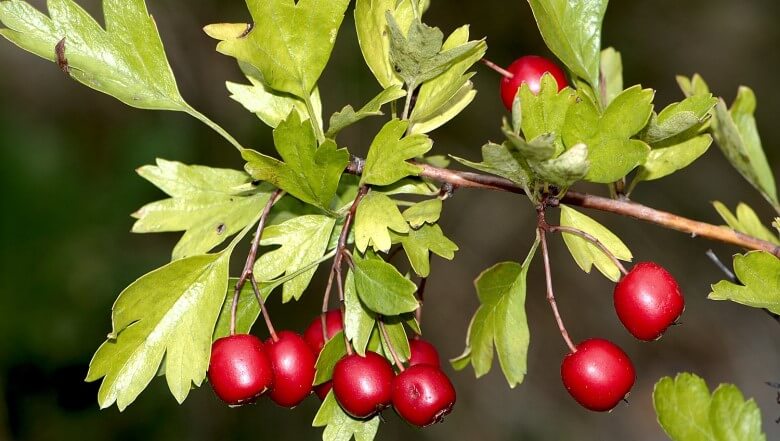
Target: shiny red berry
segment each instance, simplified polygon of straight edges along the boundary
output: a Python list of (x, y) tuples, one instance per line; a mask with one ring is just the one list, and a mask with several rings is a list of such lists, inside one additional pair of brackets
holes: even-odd
[(314, 392), (320, 400), (325, 400), (328, 394), (332, 389), (332, 381), (328, 381), (324, 383), (313, 387)]
[(652, 262), (645, 262), (635, 265), (629, 273), (619, 281), (615, 288), (614, 295), (614, 305), (618, 316), (620, 320), (632, 335), (641, 340), (650, 341), (660, 338), (667, 328), (679, 318), (685, 308), (685, 301), (678, 284), (671, 274), (662, 267)]
[(390, 405), (392, 397), (392, 385), (394, 377), (394, 372), (389, 362), (383, 357), (373, 352), (367, 352), (365, 358), (355, 354), (346, 356), (337, 362), (334, 368), (333, 377), (333, 391), (336, 398), (345, 412), (358, 419), (368, 418)]
[(635, 382), (635, 369), (629, 357), (616, 345), (606, 340), (594, 338), (581, 342), (576, 348), (576, 352), (570, 353), (564, 358), (561, 368), (561, 374), (564, 385), (573, 398), (585, 408), (595, 411), (608, 411), (614, 408), (629, 392)]
[(251, 402), (261, 395), (272, 386), (274, 378), (270, 360), (262, 343), (256, 336), (242, 334), (222, 338), (213, 343), (208, 373), (208, 379), (217, 396), (229, 405), (239, 405)]
[(430, 365), (416, 365), (407, 369), (396, 377), (393, 384), (392, 404), (397, 413), (405, 420), (411, 424), (420, 427), (428, 426), (442, 421), (443, 417), (450, 413), (456, 401), (456, 395), (454, 387), (444, 372), (437, 367)]
[[(319, 314), (311, 323), (304, 332), (303, 337), (306, 342), (312, 349), (317, 356), (326, 343), (326, 339), (323, 338), (323, 334), (321, 320)], [(343, 322), (341, 310), (331, 310), (326, 313), (326, 323), (327, 341), (343, 329)]]
[(501, 82), (501, 94), (503, 102), (507, 109), (511, 110), (518, 90), (523, 83), (527, 83), (530, 89), (533, 93), (538, 94), (541, 87), (541, 79), (546, 72), (549, 72), (557, 82), (559, 91), (567, 87), (568, 83), (564, 71), (554, 62), (546, 58), (539, 56), (529, 55), (516, 59), (506, 70), (513, 74), (513, 77), (504, 77)]
[(431, 365), (436, 367), (440, 367), (440, 360), (438, 352), (432, 344), (424, 340), (415, 338), (409, 341), (411, 355), (409, 361), (409, 366), (422, 365)]
[(270, 398), (279, 405), (285, 407), (295, 407), (311, 393), (314, 379), (316, 358), (311, 349), (300, 335), (289, 331), (282, 331), (277, 334), (278, 340), (267, 339), (266, 348), (274, 371), (274, 384), (270, 392)]

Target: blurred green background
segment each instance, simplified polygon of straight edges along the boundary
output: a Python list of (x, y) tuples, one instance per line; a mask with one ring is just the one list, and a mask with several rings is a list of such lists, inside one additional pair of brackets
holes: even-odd
[[(26, 54), (4, 41), (0, 43), (2, 70), (0, 85), (0, 201), (2, 205), (0, 255), (0, 440), (186, 440), (319, 439), (321, 430), (309, 427), (318, 403), (313, 397), (292, 412), (265, 402), (239, 409), (226, 409), (207, 388), (194, 391), (184, 405), (178, 406), (159, 380), (121, 415), (115, 408), (99, 411), (95, 400), (97, 385), (83, 383), (90, 357), (110, 329), (110, 306), (121, 289), (144, 273), (165, 263), (177, 235), (131, 236), (131, 211), (163, 195), (132, 171), (159, 158), (238, 168), (243, 165), (233, 148), (202, 125), (184, 115), (134, 110), (65, 78), (55, 65)], [(629, 403), (608, 414), (587, 413), (571, 400), (560, 383), (558, 369), (565, 350), (547, 304), (538, 260), (531, 271), (528, 303), (532, 340), (527, 381), (515, 390), (508, 389), (498, 369), (477, 382), (470, 371), (451, 374), (459, 393), (458, 406), (444, 424), (422, 431), (409, 428), (388, 411), (378, 440), (665, 440), (655, 419), (649, 394), (658, 377), (688, 370), (703, 376), (713, 388), (718, 382), (733, 382), (762, 406), (767, 439), (780, 439), (776, 393), (763, 382), (780, 380), (780, 326), (761, 312), (731, 304), (706, 301), (709, 285), (722, 276), (703, 254), (710, 246), (726, 260), (737, 250), (613, 216), (590, 213), (623, 236), (639, 260), (656, 260), (677, 275), (689, 302), (683, 320), (660, 343), (639, 343), (624, 332), (611, 307), (612, 285), (600, 276), (580, 273), (558, 238), (552, 244), (556, 290), (561, 311), (575, 340), (596, 336), (612, 338), (633, 357), (639, 376)], [(758, 122), (772, 167), (780, 172), (777, 72), (780, 67), (780, 4), (774, 0), (657, 0), (650, 2), (613, 2), (607, 14), (604, 41), (624, 52), (626, 85), (638, 83), (657, 89), (659, 106), (681, 98), (673, 76), (701, 72), (714, 91), (731, 101), (739, 84), (754, 86), (759, 98)], [(429, 284), (424, 332), (446, 358), (460, 354), (469, 319), (477, 306), (471, 280), (482, 270), (500, 260), (523, 258), (533, 236), (533, 213), (518, 199), (509, 195), (462, 191), (445, 208), (444, 229), (462, 248), (454, 262), (436, 261)], [(210, 22), (249, 20), (243, 1), (148, 1), (158, 23), (184, 96), (197, 108), (221, 123), (246, 145), (270, 150), (270, 131), (227, 96), (224, 80), (242, 81), (234, 61), (213, 52), (214, 43), (199, 30)], [(635, 200), (705, 221), (720, 222), (709, 201), (748, 202), (768, 221), (772, 213), (714, 148), (686, 173), (639, 186)], [(488, 37), (488, 57), (504, 66), (520, 55), (546, 52), (525, 1), (484, 0), (477, 2), (435, 0), (426, 20), (448, 32), (466, 21), (472, 23), (472, 35)], [(500, 139), (499, 122), (504, 113), (498, 94), (498, 76), (481, 67), (475, 81), (480, 94), (470, 108), (445, 128), (434, 133), (435, 152), (476, 159), (483, 141)], [(368, 101), (379, 89), (362, 61), (349, 16), (321, 85), (326, 113)], [(323, 284), (320, 276), (300, 305), (270, 304), (277, 326), (301, 329), (315, 315)], [(363, 154), (377, 126), (369, 122), (346, 132), (342, 140), (354, 153)], [(90, 12), (101, 14), (98, 0), (80, 1)]]

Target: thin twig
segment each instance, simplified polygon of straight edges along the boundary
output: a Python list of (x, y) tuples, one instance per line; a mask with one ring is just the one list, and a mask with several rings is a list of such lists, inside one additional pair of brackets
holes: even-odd
[(416, 317), (417, 324), (421, 327), (422, 319), (422, 314), (424, 299), (424, 292), (426, 288), (428, 278), (423, 276), (420, 280), (417, 291), (417, 296), (419, 303), (419, 305), (415, 313)]
[[(345, 216), (344, 223), (338, 239), (336, 251), (323, 298), (321, 313), (321, 324), (324, 341), (327, 341), (327, 330), (326, 315), (328, 310), (334, 277), (337, 282), (340, 304), (340, 309), (343, 317), (345, 316), (344, 295), (344, 290), (342, 276), (342, 261), (345, 255), (349, 258), (348, 263), (352, 266), (352, 260), (351, 255), (347, 249), (347, 244), (351, 227), (359, 204), (369, 191), (369, 187), (365, 186), (361, 186), (350, 208)], [(352, 355), (352, 349), (345, 332), (344, 336), (348, 354)], [(352, 160), (357, 163), (356, 169), (362, 169), (362, 160)]]
[(553, 311), (553, 314), (558, 325), (561, 335), (572, 353), (577, 351), (576, 347), (572, 341), (565, 326), (561, 316), (555, 299), (552, 281), (551, 267), (547, 242), (546, 237), (546, 222), (544, 218), (544, 205), (538, 209), (538, 229), (541, 245), (545, 272), (545, 276), (547, 291), (547, 299)]
[(387, 345), (387, 347), (394, 361), (400, 372), (404, 372), (405, 369), (389, 337), (383, 317), (381, 317), (377, 322), (381, 332)]
[[(629, 201), (611, 199), (573, 191), (569, 191), (559, 199), (561, 203), (617, 214), (652, 223), (665, 228), (712, 240), (734, 245), (745, 249), (766, 251), (780, 258), (780, 246), (727, 228), (689, 219)], [(524, 190), (518, 185), (504, 178), (478, 173), (458, 171), (435, 167), (428, 164), (415, 163), (420, 169), (420, 177), (443, 183), (448, 183), (461, 188), (483, 189), (508, 192), (518, 194), (525, 194)], [(349, 173), (360, 174), (355, 165), (351, 164), (345, 171)], [(356, 163), (363, 160), (359, 158), (355, 158)]]
[(586, 232), (573, 227), (563, 226), (548, 226), (546, 231), (553, 232), (558, 232), (566, 234), (570, 234), (578, 236), (596, 246), (602, 253), (608, 257), (624, 276), (628, 274), (628, 272), (618, 258), (599, 240), (597, 238)]
[(257, 227), (243, 270), (235, 286), (231, 311), (230, 328), (230, 335), (235, 335), (236, 327), (236, 320), (239, 296), (241, 291), (248, 280), (253, 277), (253, 268), (256, 261), (261, 237), (269, 216), (272, 207), (284, 196), (285, 192), (280, 189), (276, 189), (272, 194), (263, 209)]

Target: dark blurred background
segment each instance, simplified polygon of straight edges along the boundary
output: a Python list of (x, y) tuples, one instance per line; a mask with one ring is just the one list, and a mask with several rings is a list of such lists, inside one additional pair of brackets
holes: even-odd
[[(292, 412), (265, 402), (239, 409), (226, 409), (207, 388), (194, 391), (184, 405), (178, 406), (159, 379), (123, 414), (114, 407), (99, 412), (96, 402), (97, 384), (83, 383), (90, 357), (110, 329), (110, 307), (117, 294), (135, 278), (165, 263), (178, 235), (130, 235), (131, 211), (163, 195), (132, 171), (159, 158), (237, 168), (243, 165), (231, 146), (197, 122), (182, 114), (134, 110), (65, 78), (55, 65), (23, 52), (4, 41), (0, 43), (3, 68), (0, 86), (0, 190), (2, 209), (0, 247), (0, 440), (189, 440), (320, 439), (320, 429), (309, 428), (318, 403), (313, 397)], [(587, 413), (568, 397), (557, 374), (565, 349), (545, 300), (539, 261), (532, 268), (527, 307), (533, 336), (526, 383), (510, 391), (496, 366), (489, 376), (476, 382), (471, 371), (452, 374), (460, 399), (447, 423), (422, 431), (411, 429), (389, 413), (377, 439), (582, 440), (665, 440), (655, 421), (650, 395), (658, 377), (688, 370), (703, 376), (711, 386), (732, 381), (761, 405), (768, 439), (780, 439), (780, 406), (765, 381), (780, 381), (780, 325), (758, 310), (706, 300), (709, 285), (723, 276), (703, 255), (710, 246), (727, 261), (736, 250), (610, 215), (590, 213), (621, 235), (639, 260), (656, 260), (678, 276), (688, 299), (683, 322), (658, 343), (639, 343), (624, 332), (611, 307), (612, 284), (598, 274), (587, 276), (578, 270), (559, 239), (553, 239), (555, 283), (561, 311), (575, 339), (597, 336), (612, 338), (633, 357), (639, 376), (629, 403), (608, 414)], [(714, 91), (731, 101), (739, 84), (752, 85), (759, 98), (758, 122), (773, 169), (780, 172), (780, 126), (774, 121), (780, 110), (776, 81), (780, 60), (780, 4), (774, 0), (657, 0), (650, 2), (613, 2), (607, 14), (603, 42), (623, 51), (626, 85), (638, 83), (658, 90), (659, 107), (681, 98), (673, 76), (701, 72)], [(532, 238), (533, 212), (513, 196), (462, 191), (445, 207), (444, 229), (461, 247), (455, 262), (436, 261), (429, 285), (424, 332), (446, 358), (461, 352), (468, 322), (477, 305), (471, 281), (482, 270), (498, 261), (524, 258)], [(242, 81), (234, 61), (213, 52), (214, 43), (199, 30), (211, 22), (249, 20), (243, 1), (202, 0), (193, 2), (167, 0), (150, 2), (185, 99), (231, 131), (245, 145), (271, 150), (269, 129), (227, 96), (224, 80)], [(635, 200), (705, 221), (720, 222), (709, 202), (717, 199), (732, 207), (741, 200), (751, 204), (767, 222), (773, 213), (714, 148), (686, 173), (638, 186)], [(521, 54), (546, 53), (525, 1), (484, 0), (477, 2), (435, 0), (426, 20), (448, 32), (466, 21), (472, 23), (472, 36), (488, 37), (490, 59), (505, 65)], [(477, 159), (483, 141), (500, 139), (499, 122), (504, 112), (497, 92), (498, 77), (481, 67), (475, 81), (480, 94), (470, 108), (445, 128), (434, 132), (435, 152)], [(327, 115), (347, 104), (361, 105), (379, 91), (357, 48), (350, 12), (321, 85)], [(320, 277), (300, 305), (270, 304), (278, 326), (301, 329), (316, 313), (323, 284)], [(363, 154), (377, 126), (369, 122), (349, 130), (341, 140), (355, 153)], [(98, 0), (82, 0), (88, 11), (101, 15)]]

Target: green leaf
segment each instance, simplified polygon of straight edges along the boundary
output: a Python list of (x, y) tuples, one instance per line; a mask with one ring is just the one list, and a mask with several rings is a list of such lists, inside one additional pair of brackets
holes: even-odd
[(390, 346), (394, 349), (399, 359), (402, 363), (406, 362), (411, 357), (409, 341), (404, 326), (404, 320), (399, 316), (394, 317), (383, 317), (384, 326), (388, 338), (385, 338), (384, 333), (380, 333), (383, 351), (388, 357), (391, 364), (396, 364), (391, 355)]
[(216, 49), (221, 53), (253, 66), (261, 73), (265, 84), (277, 91), (289, 93), (303, 99), (308, 99), (329, 59), (348, 4), (350, 0), (264, 0), (247, 0), (248, 7), (254, 21), (254, 27), (240, 35), (222, 39)]
[(624, 89), (622, 56), (620, 52), (611, 47), (601, 50), (600, 63), (600, 70), (601, 74), (600, 83), (600, 88), (602, 92), (602, 101), (604, 106), (609, 105)]
[(529, 163), (536, 163), (548, 160), (553, 158), (563, 150), (561, 146), (560, 150), (556, 148), (556, 140), (557, 136), (553, 133), (547, 133), (540, 135), (529, 141), (524, 140), (521, 136), (515, 134), (504, 127), (503, 130), (508, 142), (510, 146), (515, 148), (519, 152), (521, 157)]
[(419, 228), (410, 230), (407, 234), (393, 234), (393, 243), (401, 243), (412, 267), (416, 273), (421, 277), (428, 277), (430, 274), (430, 254), (433, 253), (448, 260), (452, 260), (459, 247), (444, 235), (439, 225), (426, 225)]
[(319, 385), (331, 380), (336, 363), (347, 354), (347, 350), (344, 338), (344, 333), (340, 331), (328, 340), (320, 353), (316, 363), (316, 373), (313, 385)]
[(272, 189), (265, 187), (258, 188), (251, 193), (244, 193), (241, 188), (252, 181), (245, 172), (227, 169), (218, 169), (157, 159), (156, 166), (145, 166), (138, 169), (137, 173), (172, 197), (145, 205), (132, 215), (137, 219), (131, 231), (139, 233), (186, 231), (173, 250), (173, 260), (208, 252), (229, 237), (237, 233), (253, 220), (268, 200)]
[(406, 161), (426, 154), (432, 147), (432, 142), (426, 135), (418, 135), (404, 136), (408, 126), (408, 121), (393, 120), (384, 125), (371, 144), (361, 180), (361, 185), (371, 184), (383, 186), (392, 184), (408, 176), (418, 176), (421, 168)]
[[(251, 284), (246, 283), (241, 290), (238, 303), (236, 315), (236, 334), (242, 334), (249, 333), (260, 315), (260, 309), (252, 288)], [(215, 341), (220, 338), (230, 335), (230, 323), (234, 290), (239, 278), (229, 278), (227, 286), (226, 298), (224, 302), (215, 327), (212, 339)], [(274, 287), (267, 284), (259, 283), (260, 292), (263, 299), (267, 299)]]
[(569, 87), (558, 92), (558, 86), (556, 80), (547, 72), (542, 78), (539, 93), (535, 94), (530, 88), (528, 83), (523, 83), (518, 93), (521, 118), (521, 127), (526, 139), (532, 140), (543, 135), (554, 134), (553, 138), (555, 147), (554, 156), (565, 150), (561, 138), (562, 129), (569, 109), (575, 102), (577, 96)]
[[(249, 111), (255, 114), (268, 126), (275, 128), (284, 121), (294, 109), (302, 121), (309, 118), (309, 113), (305, 102), (299, 98), (287, 93), (275, 91), (262, 82), (262, 75), (255, 68), (239, 61), (240, 67), (249, 81), (249, 85), (236, 83), (228, 81), (226, 85), (231, 94), (231, 98), (238, 102)], [(322, 128), (322, 107), (319, 90), (315, 87), (310, 98), (317, 121), (318, 127)], [(213, 28), (206, 27), (207, 31), (214, 32)]]
[(677, 76), (676, 79), (679, 86), (686, 97), (697, 95), (705, 95), (710, 94), (710, 90), (707, 84), (699, 74), (695, 74), (691, 79), (684, 76)]
[(710, 94), (702, 94), (688, 97), (681, 102), (669, 105), (657, 115), (653, 115), (642, 137), (644, 141), (653, 145), (685, 133), (692, 129), (700, 128), (711, 116), (710, 112), (718, 101)]
[(363, 56), (370, 69), (382, 87), (401, 86), (403, 81), (396, 72), (390, 59), (390, 36), (387, 26), (387, 18), (386, 13), (390, 11), (401, 29), (408, 29), (414, 19), (414, 12), (411, 0), (356, 0), (355, 9), (355, 21), (358, 39)]
[(175, 261), (140, 278), (123, 291), (112, 308), (113, 329), (106, 342), (101, 345), (91, 361), (87, 381), (95, 381), (104, 378), (98, 393), (100, 408), (107, 408), (115, 402), (120, 410), (124, 410), (147, 386), (154, 377), (164, 359), (164, 371), (169, 388), (179, 403), (183, 402), (193, 385), (199, 386), (205, 378), (209, 361), (213, 330), (226, 294), (231, 248), (219, 254), (193, 256)]
[(365, 356), (365, 352), (373, 330), (375, 325), (376, 315), (365, 306), (360, 299), (357, 293), (353, 272), (350, 270), (347, 275), (344, 286), (345, 294), (345, 298), (344, 302), (345, 308), (344, 321), (344, 331), (351, 342), (356, 352), (361, 356)]
[(644, 164), (640, 167), (636, 176), (632, 182), (632, 186), (644, 181), (649, 181), (659, 179), (672, 174), (690, 165), (707, 152), (712, 142), (712, 137), (706, 134), (667, 147), (655, 148), (650, 152), (647, 159)]
[[(426, 82), (420, 87), (410, 119), (410, 127), (409, 131), (411, 134), (428, 133), (450, 121), (472, 102), (477, 93), (474, 89), (470, 79), (474, 74), (465, 72), (484, 56), (488, 45), (481, 39), (469, 52), (465, 54), (447, 70), (437, 77)], [(446, 51), (467, 43), (469, 36), (469, 26), (462, 26), (454, 31), (443, 44), (442, 50)]]
[(417, 229), (426, 224), (434, 224), (439, 220), (443, 206), (442, 199), (434, 198), (436, 199), (429, 199), (415, 204), (408, 208), (403, 212), (403, 216), (413, 229)]
[(505, 145), (501, 145), (492, 143), (488, 143), (482, 147), (483, 162), (479, 163), (473, 162), (453, 156), (451, 157), (458, 162), (468, 167), (488, 173), (506, 178), (517, 184), (527, 188), (529, 183), (529, 178), (528, 173), (524, 167), (522, 158), (515, 152), (511, 150)]
[(780, 259), (764, 251), (755, 251), (742, 255), (735, 255), (734, 260), (734, 269), (741, 286), (727, 281), (722, 281), (712, 286), (712, 291), (708, 298), (712, 300), (729, 300), (737, 303), (756, 308), (764, 308), (775, 314), (780, 314)]
[(589, 82), (594, 89), (598, 89), (599, 83), (599, 66), (601, 46), (601, 31), (603, 18), (607, 7), (608, 0), (584, 0), (580, 1), (560, 0), (528, 0), (545, 43), (556, 56), (576, 75)]
[(726, 107), (725, 102), (721, 99), (716, 106), (712, 123), (714, 137), (726, 157), (729, 161), (776, 209), (780, 209), (774, 177), (765, 155), (757, 129), (754, 115), (756, 107), (756, 98), (752, 90), (744, 86), (739, 89), (737, 97), (730, 111)]
[(433, 197), (438, 195), (440, 190), (435, 184), (422, 180), (408, 178), (410, 179), (403, 179), (395, 183), (388, 186), (378, 187), (373, 187), (373, 191), (379, 192), (388, 196), (401, 195), (409, 195)]
[[(143, 0), (104, 0), (105, 30), (85, 11), (71, 0), (48, 0), (49, 18), (24, 1), (13, 0), (0, 2), (0, 21), (5, 28), (0, 30), (1, 35), (21, 48), (62, 65), (72, 78), (91, 88), (110, 95), (130, 106), (145, 109), (185, 111), (191, 110), (181, 96), (169, 64), (156, 26)], [(59, 61), (54, 47), (64, 41), (63, 59)]]
[(437, 28), (431, 27), (417, 20), (412, 21), (407, 32), (401, 29), (389, 10), (386, 14), (388, 28), (390, 32), (390, 57), (395, 71), (408, 87), (409, 90), (414, 90), (419, 85), (440, 75), (449, 69), (458, 59), (474, 52), (476, 47), (485, 43), (478, 41), (473, 41), (464, 43), (449, 49), (443, 49), (443, 33)]
[(333, 141), (327, 140), (318, 148), (314, 132), (310, 123), (302, 121), (296, 112), (291, 112), (288, 118), (274, 130), (274, 140), (276, 148), (284, 162), (275, 159), (247, 149), (242, 152), (243, 158), (247, 161), (246, 170), (256, 179), (266, 181), (305, 202), (327, 210), (336, 192), (343, 172), (349, 161), (349, 154), (346, 149), (339, 149)]
[[(562, 226), (576, 228), (589, 234), (597, 239), (619, 259), (625, 261), (631, 261), (633, 257), (631, 252), (619, 238), (606, 228), (591, 218), (567, 206), (561, 205), (561, 215), (560, 222)], [(580, 268), (588, 274), (593, 265), (610, 280), (617, 282), (620, 278), (620, 271), (609, 257), (600, 249), (588, 241), (578, 236), (563, 232), (563, 238), (572, 256)]]
[(415, 284), (406, 278), (392, 265), (378, 258), (361, 258), (355, 254), (354, 259), (355, 266), (354, 271), (355, 285), (360, 299), (368, 309), (378, 314), (386, 316), (393, 316), (414, 311), (418, 308), (419, 304), (414, 295), (417, 288)]
[(644, 128), (652, 113), (654, 92), (650, 89), (643, 89), (638, 85), (626, 90), (616, 97), (601, 116), (595, 104), (589, 98), (581, 97), (578, 102), (570, 107), (563, 132), (563, 141), (566, 146), (572, 146), (581, 143), (588, 145), (590, 168), (586, 180), (598, 183), (610, 183), (620, 179), (646, 160), (650, 150), (649, 146), (641, 141), (630, 138)]
[(656, 383), (653, 394), (653, 402), (659, 423), (670, 438), (674, 441), (765, 441), (766, 437), (762, 432), (760, 410), (753, 399), (746, 401), (737, 387), (729, 384), (721, 384), (711, 396), (705, 381), (693, 374), (681, 373), (674, 378), (664, 377)]
[(370, 245), (377, 251), (388, 251), (392, 245), (389, 229), (401, 233), (409, 232), (409, 226), (393, 200), (383, 194), (372, 191), (364, 197), (357, 209), (355, 216), (355, 242), (357, 249), (364, 253)]
[(382, 116), (381, 107), (386, 104), (405, 96), (406, 93), (400, 86), (394, 85), (384, 90), (359, 110), (355, 111), (351, 105), (348, 105), (340, 111), (332, 115), (326, 135), (329, 139), (334, 139), (337, 134), (343, 129), (364, 119), (371, 116)]
[(355, 441), (373, 441), (377, 433), (380, 420), (379, 415), (367, 420), (360, 420), (352, 418), (343, 411), (336, 400), (332, 390), (321, 405), (319, 410), (312, 423), (313, 427), (325, 427), (322, 437), (323, 441), (351, 441), (354, 436)]
[(574, 146), (556, 158), (538, 163), (529, 162), (532, 169), (542, 181), (566, 188), (578, 181), (582, 179), (587, 175), (590, 165), (588, 158), (588, 148), (583, 144), (579, 144)]
[(539, 244), (538, 237), (522, 265), (512, 262), (500, 263), (483, 272), (475, 281), (475, 285), (481, 305), (474, 316), (470, 325), (467, 340), (467, 347), (463, 355), (452, 362), (456, 368), (463, 368), (467, 362), (471, 363), (478, 378), (488, 373), (492, 365), (494, 343), (502, 370), (511, 389), (523, 382), (527, 369), (527, 358), (530, 336), (525, 309), (526, 287), (526, 275)]
[[(279, 248), (265, 253), (258, 258), (254, 267), (255, 277), (260, 281), (269, 281), (284, 274), (292, 274), (321, 258), (327, 250), (336, 222), (333, 218), (321, 215), (307, 215), (293, 218), (280, 224), (266, 227), (262, 234), (261, 245), (266, 246), (279, 245)], [(298, 300), (308, 286), (317, 268), (312, 269), (287, 282), (283, 286), (283, 302), (287, 302), (293, 299)]]
[(753, 209), (744, 203), (740, 203), (736, 209), (736, 213), (732, 214), (728, 208), (720, 202), (716, 201), (713, 204), (716, 210), (727, 223), (729, 227), (737, 231), (775, 244), (780, 246), (780, 236), (774, 233), (762, 223), (760, 219)]

